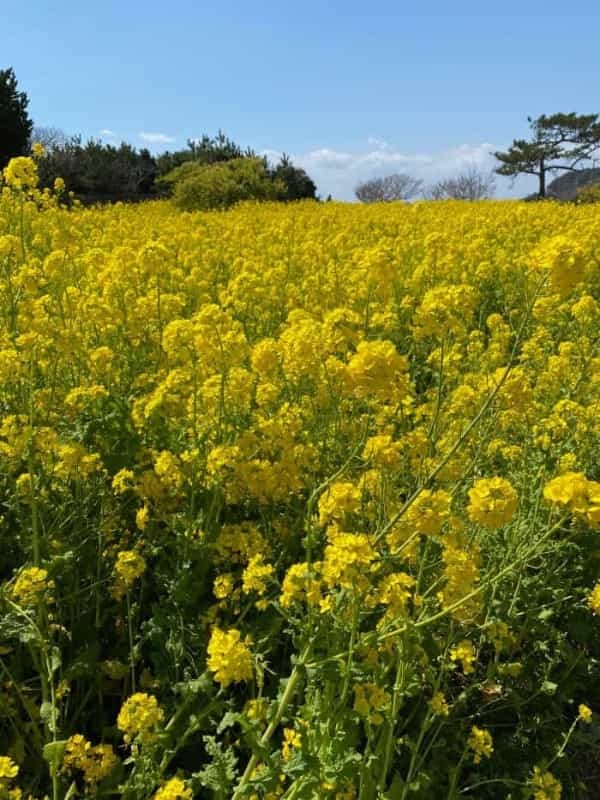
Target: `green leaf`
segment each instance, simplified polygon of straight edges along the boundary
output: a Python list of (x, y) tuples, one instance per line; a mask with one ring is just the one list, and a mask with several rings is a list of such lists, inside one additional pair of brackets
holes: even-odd
[(61, 651), (57, 647), (53, 647), (51, 651), (49, 662), (50, 672), (51, 676), (59, 669), (62, 663)]
[(396, 774), (389, 789), (387, 793), (387, 797), (390, 800), (401, 800), (403, 794), (404, 786), (404, 782), (399, 774)]
[(50, 701), (46, 701), (41, 704), (40, 711), (40, 717), (51, 733), (56, 734), (56, 719), (58, 715), (58, 709)]
[(541, 686), (541, 691), (546, 694), (551, 695), (555, 694), (558, 688), (558, 684), (548, 680), (545, 680)]
[(48, 765), (52, 776), (56, 775), (61, 764), (65, 748), (68, 740), (61, 740), (48, 743), (43, 747), (43, 756)]

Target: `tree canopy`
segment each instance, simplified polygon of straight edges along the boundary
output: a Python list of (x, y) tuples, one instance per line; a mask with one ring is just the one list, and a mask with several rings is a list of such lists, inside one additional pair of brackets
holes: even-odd
[(204, 210), (215, 208), (225, 208), (244, 200), (277, 200), (284, 189), (283, 184), (273, 180), (263, 159), (255, 158), (237, 158), (212, 164), (189, 162), (183, 164), (164, 177), (163, 181), (173, 185), (173, 200), (178, 207), (185, 211)]
[[(179, 184), (191, 177), (200, 175), (200, 168), (216, 168), (235, 162), (235, 169), (218, 171), (211, 177), (203, 172), (201, 181), (206, 191), (210, 182), (211, 188), (197, 207), (206, 207), (207, 197), (212, 197), (211, 206), (227, 206), (234, 195), (230, 182), (232, 175), (237, 175), (243, 183), (239, 190), (237, 199), (248, 198), (248, 185), (254, 185), (257, 199), (271, 199), (285, 201), (304, 199), (316, 199), (316, 186), (303, 169), (296, 167), (285, 154), (273, 168), (250, 148), (244, 150), (220, 131), (215, 137), (204, 136), (199, 140), (189, 140), (187, 149), (154, 156), (146, 149), (139, 150), (124, 142), (117, 146), (92, 139), (84, 144), (79, 136), (68, 137), (61, 130), (50, 128), (35, 128), (31, 139), (44, 145), (46, 153), (39, 163), (40, 184), (44, 187), (51, 187), (58, 176), (65, 181), (66, 188), (84, 202), (134, 201), (174, 194)], [(257, 170), (256, 162), (260, 162), (264, 179), (269, 185), (268, 191), (263, 191), (262, 179), (255, 182)], [(176, 201), (183, 205), (193, 204), (189, 196), (182, 202), (183, 190), (179, 188)], [(225, 195), (220, 199), (215, 195), (219, 185), (223, 187)], [(193, 195), (198, 196), (198, 184)], [(190, 192), (190, 184), (185, 191)]]
[(508, 150), (495, 152), (494, 155), (501, 165), (496, 169), (497, 174), (512, 177), (522, 174), (535, 175), (539, 180), (538, 196), (546, 197), (546, 174), (561, 170), (576, 170), (580, 163), (590, 158), (594, 151), (600, 147), (600, 124), (597, 114), (577, 114), (573, 112), (541, 116), (535, 119), (528, 118), (532, 134), (530, 139), (515, 139)]
[(272, 179), (282, 185), (279, 199), (286, 201), (291, 201), (305, 199), (317, 199), (317, 188), (315, 184), (304, 169), (294, 166), (289, 156), (284, 153), (279, 162), (272, 170)]
[(19, 91), (17, 81), (13, 68), (0, 70), (0, 169), (4, 167), (11, 158), (23, 155), (27, 152), (33, 125), (27, 110), (29, 101), (26, 92)]
[(41, 186), (51, 186), (57, 177), (61, 177), (65, 182), (66, 188), (85, 202), (101, 202), (122, 200), (129, 201), (145, 199), (155, 195), (154, 183), (158, 173), (155, 160), (147, 149), (139, 150), (124, 142), (117, 147), (91, 139), (84, 145), (79, 137), (71, 137), (63, 141), (59, 136), (58, 142), (47, 144), (46, 156), (39, 161), (38, 167)]

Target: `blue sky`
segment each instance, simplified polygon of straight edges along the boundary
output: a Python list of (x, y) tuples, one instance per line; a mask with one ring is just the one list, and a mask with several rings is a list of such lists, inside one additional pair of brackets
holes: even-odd
[[(372, 3), (334, 0), (228, 2), (129, 0), (96, 2), (67, 0), (1, 0), (0, 67), (14, 66), (20, 85), (30, 96), (30, 112), (37, 124), (110, 141), (125, 140), (157, 151), (185, 146), (186, 140), (221, 128), (237, 142), (261, 152), (287, 152), (315, 178), (322, 193), (350, 200), (354, 184), (368, 176), (407, 171), (430, 181), (473, 163), (484, 167), (493, 163), (488, 153), (527, 133), (527, 116), (557, 111), (600, 112), (600, 5), (599, 1), (507, 0), (501, 3), (467, 0), (376, 0)], [(509, 181), (498, 179), (498, 195), (523, 192), (531, 185), (523, 181), (511, 191)]]

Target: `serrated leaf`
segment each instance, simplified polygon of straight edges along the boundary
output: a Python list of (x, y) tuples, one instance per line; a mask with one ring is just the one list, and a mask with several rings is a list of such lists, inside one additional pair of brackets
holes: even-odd
[(217, 733), (220, 734), (225, 730), (232, 727), (241, 721), (241, 715), (236, 712), (227, 711), (224, 715), (217, 729)]

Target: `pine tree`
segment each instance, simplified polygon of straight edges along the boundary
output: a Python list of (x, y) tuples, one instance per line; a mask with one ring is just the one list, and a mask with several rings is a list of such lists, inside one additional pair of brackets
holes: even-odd
[(548, 116), (542, 115), (536, 119), (528, 118), (533, 135), (531, 140), (515, 140), (507, 151), (493, 153), (502, 164), (496, 170), (497, 174), (513, 177), (519, 174), (530, 174), (536, 176), (539, 182), (538, 196), (542, 198), (546, 196), (546, 175), (558, 171), (575, 171), (580, 163), (590, 158), (594, 151), (600, 147), (600, 123), (598, 114), (579, 115), (575, 113), (559, 113)]
[(0, 169), (7, 165), (10, 159), (27, 153), (33, 126), (33, 122), (28, 115), (27, 110), (29, 101), (25, 92), (19, 91), (15, 74), (12, 68), (0, 71)]

